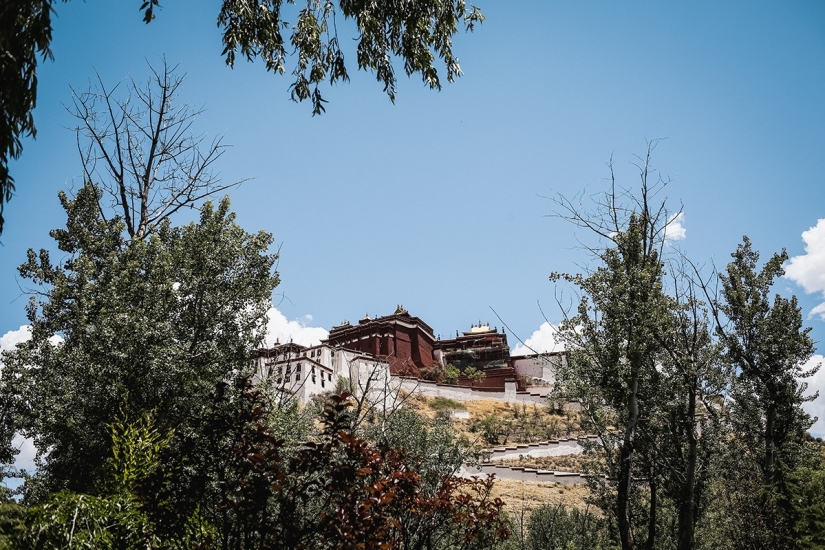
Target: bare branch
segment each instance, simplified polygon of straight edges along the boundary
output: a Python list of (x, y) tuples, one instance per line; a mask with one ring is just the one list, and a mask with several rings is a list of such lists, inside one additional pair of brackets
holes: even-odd
[[(74, 93), (73, 104), (68, 110), (80, 122), (76, 128), (78, 147), (85, 179), (98, 187), (112, 201), (110, 205), (123, 220), (131, 239), (144, 239), (165, 220), (184, 207), (196, 208), (202, 200), (241, 184), (245, 179), (224, 184), (212, 169), (225, 150), (222, 136), (209, 141), (193, 132), (193, 122), (204, 112), (177, 101), (185, 76), (177, 74), (178, 66), (170, 66), (164, 58), (159, 69), (150, 66), (151, 77), (143, 85), (130, 78), (123, 88), (118, 84), (109, 91), (98, 74), (96, 86), (81, 94)], [(98, 170), (97, 160), (103, 160), (105, 171)]]

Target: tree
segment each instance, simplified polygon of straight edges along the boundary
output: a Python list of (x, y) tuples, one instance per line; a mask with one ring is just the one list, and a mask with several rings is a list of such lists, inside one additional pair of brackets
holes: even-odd
[(486, 378), (486, 374), (483, 370), (473, 367), (469, 367), (462, 373), (466, 378), (470, 380), (472, 386)]
[[(261, 56), (267, 70), (277, 74), (286, 73), (289, 57), (295, 58), (290, 72), (295, 78), (289, 89), (293, 101), (310, 100), (313, 114), (323, 113), (325, 101), (318, 87), (327, 80), (330, 84), (349, 81), (349, 73), (338, 35), (337, 15), (352, 20), (357, 42), (357, 69), (373, 71), (391, 100), (395, 98), (397, 78), (393, 64), (395, 56), (403, 60), (405, 73), (409, 76), (418, 73), (430, 89), (441, 89), (441, 79), (436, 68), (436, 57), (443, 59), (448, 83), (461, 74), (458, 58), (453, 54), (452, 39), (461, 24), (469, 31), (484, 19), (478, 8), (466, 4), (465, 0), (415, 0), (411, 2), (366, 2), (362, 0), (311, 1), (298, 11), (294, 22), (290, 20), (282, 0), (224, 0), (217, 18), (218, 26), (222, 29), (225, 63), (232, 68), (238, 55), (251, 61)], [(0, 234), (3, 227), (2, 208), (14, 193), (14, 181), (8, 171), (9, 158), (18, 158), (22, 150), (21, 137), (36, 134), (32, 113), (36, 103), (38, 54), (45, 59), (51, 59), (51, 18), (56, 0), (22, 0), (4, 3), (0, 10), (0, 45), (3, 53), (0, 63), (3, 86), (0, 92), (3, 114), (0, 130)], [(144, 22), (149, 23), (155, 18), (159, 0), (147, 0), (140, 5)], [(283, 29), (291, 29), (287, 40)]]
[[(667, 317), (667, 304), (663, 290), (663, 261), (661, 257), (668, 223), (674, 218), (668, 212), (664, 201), (655, 206), (651, 201), (667, 182), (660, 179), (655, 183), (649, 181), (653, 173), (649, 160), (657, 142), (652, 142), (639, 168), (641, 183), (639, 195), (617, 191), (614, 177), (612, 188), (597, 205), (600, 210), (591, 216), (562, 197), (557, 200), (563, 211), (562, 217), (593, 232), (607, 243), (606, 247), (592, 250), (600, 266), (586, 275), (552, 274), (551, 281), (565, 280), (577, 287), (583, 294), (576, 313), (561, 324), (560, 334), (566, 342), (568, 351), (567, 363), (557, 372), (556, 395), (565, 398), (577, 398), (581, 404), (583, 423), (601, 438), (601, 450), (606, 456), (608, 477), (616, 480), (615, 492), (604, 491), (609, 514), (616, 518), (622, 548), (628, 550), (639, 546), (636, 528), (647, 530), (644, 546), (653, 547), (656, 536), (658, 497), (658, 478), (651, 469), (657, 463), (650, 459), (655, 436), (656, 408), (663, 376), (657, 368), (662, 351), (655, 337), (657, 327)], [(643, 499), (639, 489), (644, 483), (648, 487)]]
[[(212, 165), (223, 155), (224, 147), (221, 137), (206, 143), (204, 136), (193, 135), (193, 122), (203, 112), (178, 102), (184, 78), (163, 59), (160, 71), (150, 67), (151, 76), (144, 86), (130, 79), (125, 90), (107, 89), (98, 76), (98, 86), (83, 93), (73, 93), (73, 105), (69, 110), (79, 123), (76, 129), (79, 152), (84, 171), (84, 181), (94, 182), (102, 192), (101, 211), (111, 211), (121, 218), (131, 239), (144, 239), (173, 214), (183, 208), (195, 206), (205, 199), (242, 183), (223, 184), (212, 171)], [(109, 199), (110, 205), (103, 204), (104, 197)]]
[(3, 210), (15, 190), (14, 180), (9, 173), (8, 164), (10, 159), (18, 158), (22, 151), (21, 137), (37, 135), (32, 112), (36, 104), (37, 77), (36, 72), (38, 52), (45, 59), (52, 59), (52, 54), (49, 47), (51, 40), (51, 13), (53, 0), (31, 0), (18, 2), (3, 2), (0, 6), (0, 78), (4, 85), (0, 88), (0, 109), (2, 113), (0, 120), (0, 235), (4, 226)]
[(444, 381), (448, 384), (452, 385), (456, 385), (461, 374), (461, 372), (459, 368), (451, 364), (447, 364), (444, 368)]
[(786, 252), (775, 254), (757, 271), (759, 253), (752, 250), (750, 240), (746, 236), (732, 255), (733, 259), (724, 274), (720, 274), (723, 300), (718, 307), (730, 323), (726, 327), (719, 325), (719, 335), (726, 347), (728, 358), (738, 372), (734, 392), (735, 403), (733, 413), (739, 427), (768, 482), (773, 484), (782, 480), (783, 468), (794, 468), (799, 446), (804, 442), (805, 430), (813, 424), (801, 407), (802, 403), (817, 397), (804, 395), (807, 385), (799, 380), (812, 376), (818, 368), (806, 372), (801, 366), (814, 354), (814, 345), (809, 335), (810, 327), (803, 328), (802, 314), (795, 295), (789, 299), (776, 294), (771, 301), (770, 291), (775, 279), (784, 275), (783, 264), (789, 259)]
[(812, 445), (814, 453), (804, 464), (792, 473), (792, 496), (791, 500), (795, 519), (794, 532), (796, 545), (805, 550), (825, 547), (825, 501), (821, 498), (825, 491), (825, 446), (819, 441)]
[(434, 496), (443, 478), (455, 475), (466, 465), (479, 465), (484, 453), (478, 446), (471, 443), (466, 436), (457, 433), (448, 414), (437, 415), (434, 419), (425, 418), (410, 407), (402, 407), (392, 412), (387, 418), (385, 422), (372, 424), (364, 429), (363, 438), (376, 445), (392, 447), (402, 450), (406, 454), (408, 466), (421, 476), (422, 492), (430, 496)]
[[(490, 548), (509, 535), (506, 519), (501, 512), (502, 502), (489, 496), (493, 481), (468, 480), (447, 475), (426, 475), (420, 461), (435, 460), (384, 441), (371, 442), (352, 432), (348, 395), (331, 396), (320, 419), (322, 430), (316, 439), (304, 443), (289, 459), (281, 454), (281, 443), (266, 425), (266, 398), (246, 383), (233, 387), (223, 384), (191, 430), (179, 431), (159, 469), (146, 479), (139, 492), (152, 521), (163, 537), (175, 538), (193, 512), (200, 511), (219, 536), (201, 546), (207, 548), (347, 548), (458, 549)], [(413, 445), (432, 445), (413, 436)], [(400, 423), (407, 424), (413, 417), (404, 416)]]
[(606, 518), (596, 516), (588, 507), (583, 511), (578, 508), (567, 508), (560, 503), (554, 506), (543, 504), (532, 511), (528, 521), (526, 543), (529, 550), (600, 550), (610, 548)]
[(129, 421), (155, 409), (159, 428), (176, 427), (202, 406), (215, 384), (249, 368), (249, 359), (264, 333), (265, 317), (278, 276), (271, 271), (277, 256), (266, 252), (273, 239), (267, 233), (249, 234), (236, 225), (226, 198), (217, 207), (205, 202), (199, 222), (175, 228), (166, 221), (144, 240), (127, 240), (122, 218), (103, 219), (99, 206), (101, 191), (87, 183), (72, 200), (61, 192), (60, 199), (67, 213), (67, 226), (51, 233), (67, 260), (53, 265), (48, 252), (29, 250), (28, 261), (19, 268), (22, 277), (40, 286), (39, 300), (32, 297), (27, 310), (33, 338), (4, 356), (4, 375), (15, 381), (14, 393), (20, 416), (20, 431), (33, 439), (44, 464), (38, 475), (44, 490), (64, 488), (93, 495), (104, 479), (108, 440), (106, 425), (120, 414)]
[(729, 371), (723, 361), (721, 346), (713, 337), (707, 304), (700, 299), (700, 294), (710, 286), (707, 281), (693, 279), (699, 271), (682, 257), (680, 262), (670, 262), (668, 271), (672, 282), (669, 289), (669, 313), (654, 335), (664, 352), (660, 368), (663, 376), (659, 437), (655, 437), (658, 464), (655, 470), (661, 473), (665, 495), (673, 502), (676, 510), (676, 547), (681, 550), (695, 548), (696, 526), (706, 511), (708, 502), (706, 495), (714, 478), (714, 464), (729, 434), (724, 419), (724, 403), (718, 399), (729, 391)]
[(745, 452), (744, 457), (756, 468), (761, 489), (760, 500), (764, 510), (774, 510), (765, 523), (773, 537), (770, 544), (776, 547), (790, 546), (790, 531), (794, 522), (792, 506), (789, 500), (789, 474), (800, 464), (806, 431), (814, 423), (801, 407), (804, 402), (815, 399), (817, 395), (805, 396), (807, 385), (803, 380), (816, 372), (818, 367), (806, 371), (801, 367), (814, 354), (814, 346), (809, 334), (811, 328), (804, 328), (800, 309), (796, 297), (786, 298), (778, 294), (771, 298), (770, 292), (776, 278), (784, 274), (783, 264), (789, 259), (786, 251), (774, 255), (758, 270), (759, 253), (753, 250), (749, 239), (745, 237), (734, 253), (725, 273), (720, 274), (722, 298), (717, 305), (722, 318), (717, 317), (717, 333), (725, 347), (727, 359), (736, 371), (732, 392), (734, 402), (730, 414), (735, 433)]

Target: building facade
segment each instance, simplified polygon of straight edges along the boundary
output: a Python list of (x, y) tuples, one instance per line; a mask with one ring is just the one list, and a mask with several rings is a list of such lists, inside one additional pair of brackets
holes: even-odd
[[(486, 324), (472, 325), (470, 330), (450, 339), (435, 338), (431, 327), (399, 305), (393, 314), (374, 318), (366, 316), (354, 324), (345, 321), (330, 330), (328, 338), (315, 346), (304, 346), (290, 342), (259, 350), (255, 360), (256, 380), (267, 383), (276, 393), (285, 397), (292, 396), (305, 403), (315, 395), (335, 391), (348, 391), (357, 396), (369, 394), (376, 399), (390, 400), (394, 377), (423, 378), (450, 364), (463, 371), (456, 384), (486, 391), (503, 391), (508, 386), (523, 392), (527, 385), (552, 386), (556, 369), (564, 359), (563, 353), (511, 356), (506, 334)], [(484, 372), (484, 376), (471, 378), (462, 374), (471, 368)]]
[(254, 361), (255, 373), (253, 380), (257, 383), (265, 383), (278, 395), (287, 398), (295, 398), (302, 403), (306, 403), (315, 395), (336, 391), (348, 391), (357, 396), (375, 392), (379, 386), (387, 386), (390, 381), (389, 366), (387, 362), (373, 356), (356, 351), (332, 347), (325, 343), (309, 347), (290, 342), (259, 350)]
[(393, 314), (372, 319), (368, 315), (353, 325), (347, 321), (331, 329), (328, 338), (324, 343), (337, 349), (346, 349), (358, 351), (381, 359), (389, 364), (391, 374), (397, 375), (420, 376), (422, 370), (433, 366), (435, 362), (433, 353), (435, 342), (432, 328), (417, 317), (411, 316), (400, 304)]

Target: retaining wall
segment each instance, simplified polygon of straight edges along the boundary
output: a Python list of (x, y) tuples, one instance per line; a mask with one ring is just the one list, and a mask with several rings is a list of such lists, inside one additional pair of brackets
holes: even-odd
[(516, 459), (520, 457), (564, 456), (582, 453), (584, 449), (581, 443), (581, 439), (595, 440), (597, 436), (587, 436), (583, 438), (554, 440), (536, 443), (512, 445), (490, 449), (491, 455), (487, 462), (479, 468), (465, 467), (462, 475), (486, 477), (493, 474), (500, 479), (506, 479), (536, 482), (555, 482), (567, 484), (581, 484), (587, 482), (588, 475), (576, 472), (569, 472), (553, 471), (533, 468), (508, 466), (494, 463), (501, 460)]
[(462, 386), (439, 384), (434, 382), (404, 377), (392, 377), (400, 383), (401, 389), (410, 393), (414, 393), (428, 397), (440, 397), (452, 399), (459, 401), (484, 400), (500, 401), (505, 402), (547, 405), (547, 400), (544, 396), (527, 392), (516, 392), (514, 387), (509, 391), (492, 390), (487, 388), (474, 388)]
[(490, 449), (491, 455), (489, 461), (496, 461), (512, 459), (517, 459), (522, 456), (527, 457), (562, 456), (578, 454), (582, 453), (584, 449), (580, 443), (580, 439), (596, 440), (596, 436), (586, 436), (583, 438), (572, 438), (525, 444), (519, 444), (500, 447)]

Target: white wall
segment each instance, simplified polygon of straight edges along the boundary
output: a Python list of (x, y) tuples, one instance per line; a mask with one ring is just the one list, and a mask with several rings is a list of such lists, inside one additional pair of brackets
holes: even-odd
[(505, 390), (500, 392), (480, 391), (473, 388), (438, 384), (432, 382), (407, 378), (397, 377), (404, 391), (428, 397), (443, 397), (460, 401), (479, 400), (489, 400), (506, 402), (546, 404), (546, 399), (542, 397), (528, 394), (518, 394), (514, 392), (508, 394)]
[(543, 380), (549, 384), (555, 383), (555, 372), (556, 368), (565, 358), (564, 354), (539, 354), (537, 355), (518, 356), (512, 358), (512, 364), (519, 376), (528, 376), (539, 380)]

